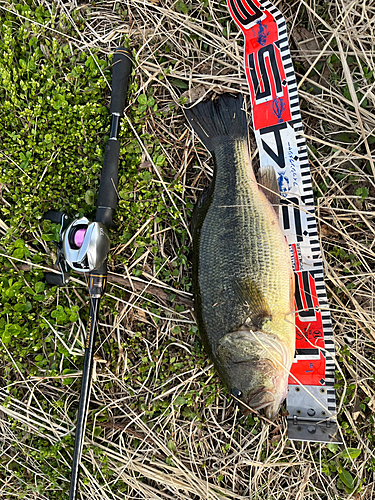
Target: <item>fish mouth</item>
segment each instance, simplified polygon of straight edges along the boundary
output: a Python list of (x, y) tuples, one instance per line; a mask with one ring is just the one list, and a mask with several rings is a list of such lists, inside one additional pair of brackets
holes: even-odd
[(275, 403), (276, 403), (274, 393), (265, 387), (262, 387), (251, 394), (251, 396), (247, 399), (246, 403), (246, 407), (243, 412), (246, 416), (250, 413), (250, 409), (257, 410), (257, 411), (265, 409), (266, 414), (273, 414), (274, 412), (268, 411), (270, 407), (274, 407)]
[(274, 392), (269, 388), (265, 387), (261, 387), (251, 394), (247, 399), (247, 401), (242, 403), (242, 411), (244, 415), (249, 415), (253, 409), (257, 411), (262, 410), (268, 420), (274, 421), (278, 415), (281, 406), (286, 396), (286, 392), (281, 394)]
[(277, 416), (281, 405), (286, 396), (288, 376), (292, 358), (287, 345), (280, 341), (275, 335), (267, 334), (262, 331), (241, 330), (225, 335), (219, 342), (216, 352), (220, 369), (222, 369), (223, 377), (230, 389), (237, 388), (240, 393), (236, 396), (241, 410), (245, 415), (254, 410), (262, 410), (266, 418), (273, 421)]
[(244, 404), (242, 406), (245, 408), (242, 410), (244, 414), (249, 414), (251, 409), (258, 411), (261, 410), (265, 410), (263, 412), (268, 419), (273, 421), (276, 417), (279, 411), (282, 402), (285, 398), (286, 393), (279, 390), (280, 385), (285, 384), (285, 372), (280, 370), (280, 369), (274, 362), (269, 359), (260, 360), (254, 361), (250, 364), (252, 364), (272, 380), (273, 388), (269, 384), (259, 386), (249, 393), (248, 393), (247, 398), (243, 400)]

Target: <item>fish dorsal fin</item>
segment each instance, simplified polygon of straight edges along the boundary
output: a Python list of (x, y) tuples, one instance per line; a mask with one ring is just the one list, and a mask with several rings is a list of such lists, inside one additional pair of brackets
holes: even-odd
[(233, 287), (240, 297), (246, 318), (243, 326), (251, 326), (261, 330), (265, 321), (270, 320), (272, 316), (270, 308), (262, 291), (260, 286), (252, 278), (249, 277), (245, 278), (235, 278), (233, 282)]
[(269, 201), (273, 206), (279, 205), (280, 202), (279, 189), (276, 171), (272, 166), (261, 166), (258, 172), (258, 182), (261, 189)]

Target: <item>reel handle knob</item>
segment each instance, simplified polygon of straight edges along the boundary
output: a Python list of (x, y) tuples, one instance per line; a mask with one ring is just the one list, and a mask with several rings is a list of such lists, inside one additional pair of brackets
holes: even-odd
[(46, 220), (50, 220), (53, 223), (58, 224), (62, 224), (62, 222), (64, 219), (64, 217), (68, 218), (67, 217), (64, 213), (65, 212), (49, 210), (51, 211), (47, 211), (44, 215), (44, 219)]
[(59, 274), (51, 272), (47, 272), (43, 274), (48, 285), (53, 286), (64, 286), (65, 284), (62, 274)]

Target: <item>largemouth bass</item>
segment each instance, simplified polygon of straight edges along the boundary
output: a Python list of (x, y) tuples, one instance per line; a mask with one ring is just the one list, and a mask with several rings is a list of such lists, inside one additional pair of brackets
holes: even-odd
[(225, 94), (214, 100), (202, 102), (185, 111), (188, 120), (201, 141), (212, 154), (214, 162), (214, 174), (211, 184), (198, 201), (193, 214), (192, 226), (193, 240), (193, 272), (194, 306), (198, 326), (203, 343), (221, 378), (235, 397), (241, 401), (242, 409), (264, 409), (267, 417), (274, 420), (287, 393), (288, 377), (295, 351), (295, 338), (293, 274), (288, 246), (278, 222), (278, 218), (270, 201), (278, 189), (276, 175), (272, 166), (260, 172), (262, 186), (257, 183), (251, 164), (247, 139), (247, 126), (242, 97), (233, 97)]

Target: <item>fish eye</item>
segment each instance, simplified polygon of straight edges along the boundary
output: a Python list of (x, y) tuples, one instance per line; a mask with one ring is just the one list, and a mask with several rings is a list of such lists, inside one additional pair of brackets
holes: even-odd
[(240, 398), (242, 396), (242, 392), (238, 389), (236, 388), (232, 388), (231, 390), (231, 394), (236, 398)]

